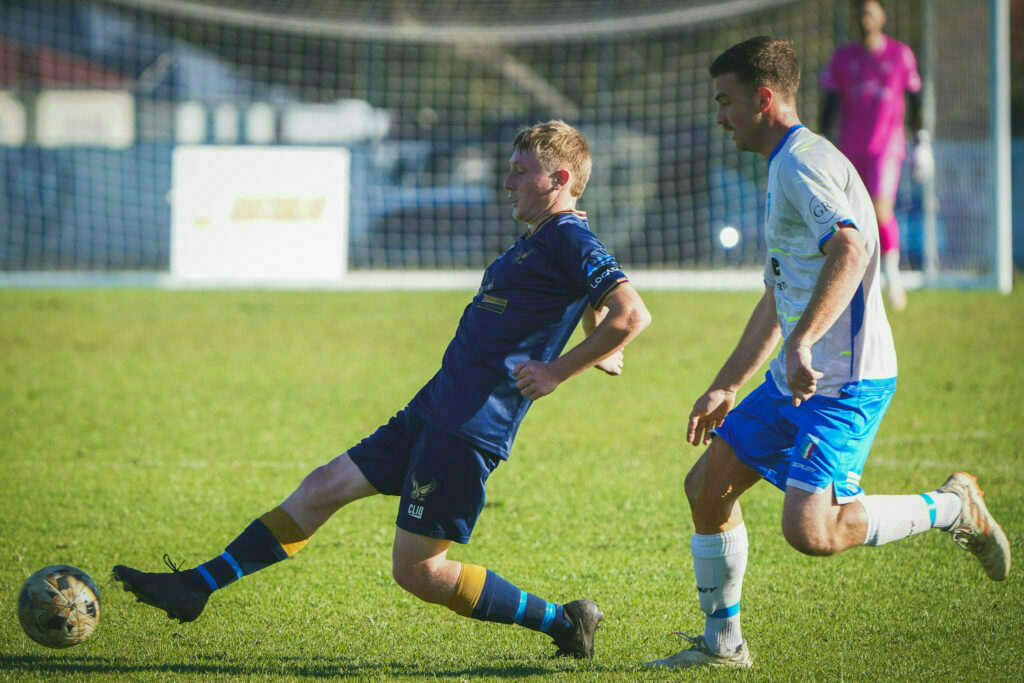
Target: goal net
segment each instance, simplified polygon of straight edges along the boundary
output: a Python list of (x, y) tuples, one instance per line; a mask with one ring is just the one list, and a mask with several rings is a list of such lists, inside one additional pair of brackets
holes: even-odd
[[(0, 15), (0, 271), (166, 272), (171, 261), (174, 150), (182, 145), (344, 148), (349, 156), (347, 268), (405, 270), (478, 268), (488, 263), (520, 234), (502, 187), (512, 138), (521, 126), (559, 117), (579, 127), (591, 141), (595, 171), (580, 204), (607, 247), (630, 269), (676, 271), (759, 268), (764, 256), (761, 229), (767, 166), (760, 156), (740, 153), (716, 125), (708, 65), (725, 47), (756, 34), (792, 38), (804, 70), (799, 105), (802, 121), (816, 130), (821, 96), (817, 76), (837, 44), (853, 38), (854, 20), (849, 3), (826, 0), (675, 0), (523, 2), (416, 0), (327, 2), (323, 0), (7, 0)], [(887, 33), (913, 46), (933, 91), (937, 172), (933, 189), (914, 183), (904, 168), (897, 210), (903, 233), (904, 267), (986, 283), (992, 274), (995, 236), (988, 4), (941, 0), (889, 2)]]

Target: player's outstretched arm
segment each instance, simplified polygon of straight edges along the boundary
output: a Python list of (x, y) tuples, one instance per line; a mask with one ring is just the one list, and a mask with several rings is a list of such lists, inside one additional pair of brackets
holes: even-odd
[(642, 299), (630, 284), (624, 283), (609, 296), (605, 303), (607, 311), (593, 329), (581, 342), (557, 359), (547, 363), (533, 360), (518, 364), (512, 373), (517, 379), (517, 387), (524, 396), (533, 400), (552, 393), (560, 383), (620, 353), (619, 369), (621, 373), (621, 350), (644, 329), (651, 323), (651, 317)]
[(717, 375), (709, 388), (696, 401), (690, 414), (687, 430), (687, 441), (695, 446), (710, 443), (712, 429), (721, 425), (735, 401), (736, 393), (765, 361), (776, 346), (781, 335), (776, 310), (774, 292), (771, 287), (766, 286), (765, 293), (753, 311), (738, 344)]

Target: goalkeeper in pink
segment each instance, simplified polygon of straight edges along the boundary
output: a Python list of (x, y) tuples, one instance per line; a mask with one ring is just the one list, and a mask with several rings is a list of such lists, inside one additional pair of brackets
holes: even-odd
[(861, 0), (856, 3), (859, 20), (860, 40), (838, 48), (821, 75), (820, 84), (825, 93), (819, 131), (826, 135), (837, 111), (840, 115), (838, 147), (853, 164), (867, 188), (876, 212), (889, 303), (896, 312), (906, 307), (906, 295), (899, 269), (899, 229), (894, 210), (901, 166), (906, 154), (905, 123), (906, 103), (909, 102), (910, 123), (916, 132), (912, 161), (915, 179), (922, 180), (930, 176), (934, 166), (929, 133), (923, 128), (921, 118), (921, 79), (911, 47), (883, 34), (886, 14), (880, 0)]

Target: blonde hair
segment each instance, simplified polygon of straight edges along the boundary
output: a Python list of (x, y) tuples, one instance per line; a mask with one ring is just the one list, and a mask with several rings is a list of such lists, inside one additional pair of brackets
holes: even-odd
[(532, 151), (540, 162), (545, 172), (552, 172), (560, 167), (566, 168), (573, 177), (569, 192), (574, 198), (582, 195), (590, 176), (592, 165), (589, 145), (584, 135), (572, 126), (561, 120), (553, 120), (521, 129), (512, 143), (515, 151)]

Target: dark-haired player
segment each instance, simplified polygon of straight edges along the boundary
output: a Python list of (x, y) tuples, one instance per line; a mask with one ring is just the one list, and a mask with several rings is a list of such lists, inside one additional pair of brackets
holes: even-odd
[[(700, 608), (705, 614), (704, 634), (689, 638), (693, 646), (649, 666), (750, 668), (753, 659), (740, 630), (740, 599), (749, 543), (738, 498), (763, 478), (784, 492), (781, 529), (790, 546), (808, 555), (832, 555), (859, 545), (877, 546), (935, 528), (951, 532), (955, 541), (978, 558), (990, 579), (1005, 580), (1010, 566), (1009, 542), (987, 510), (975, 478), (963, 472), (952, 474), (938, 490), (918, 495), (865, 495), (859, 484), (870, 446), (896, 388), (896, 355), (879, 288), (878, 230), (870, 197), (854, 167), (830, 142), (801, 126), (795, 105), (801, 72), (790, 42), (761, 36), (736, 44), (710, 65), (718, 111), (716, 120), (742, 150), (759, 154), (769, 162), (765, 225), (767, 255), (764, 272), (765, 290), (730, 357), (690, 412), (687, 441), (709, 446), (685, 478), (685, 488), (695, 529), (691, 544)], [(763, 383), (734, 407), (738, 390), (769, 357), (781, 339), (783, 344)]]

